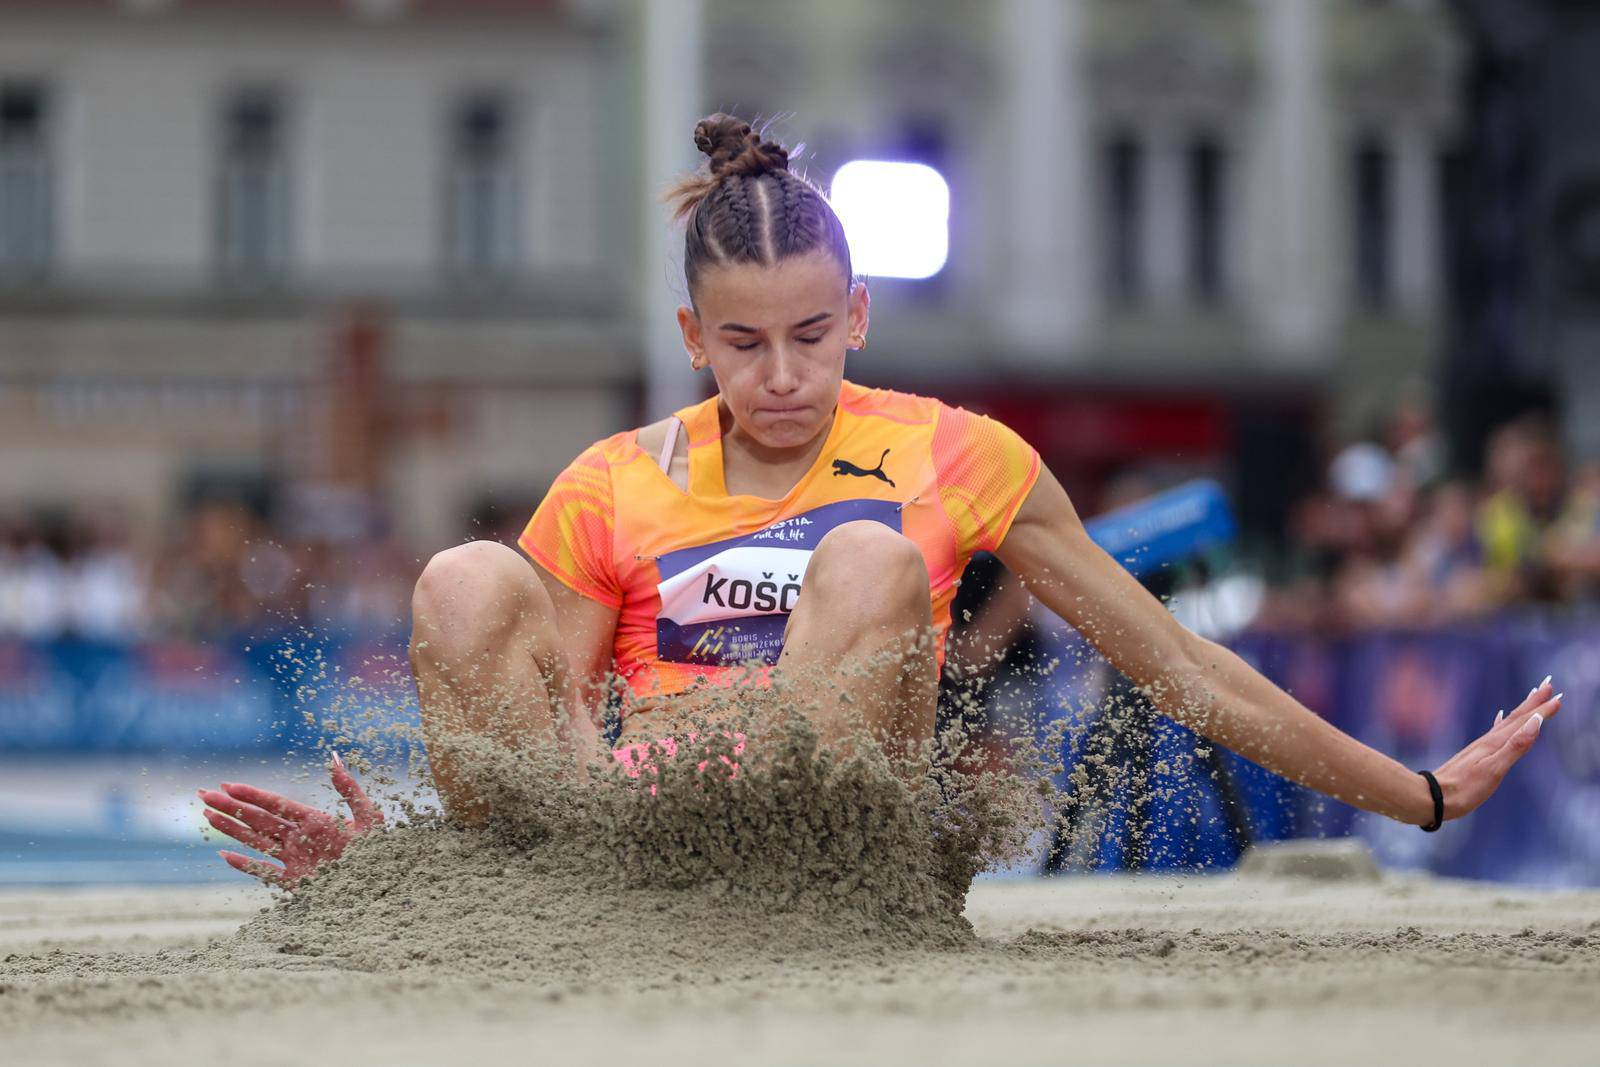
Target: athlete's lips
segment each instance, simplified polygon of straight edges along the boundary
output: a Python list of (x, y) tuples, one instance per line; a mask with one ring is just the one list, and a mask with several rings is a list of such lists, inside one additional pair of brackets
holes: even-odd
[(789, 407), (764, 407), (756, 409), (758, 413), (780, 416), (791, 416), (803, 411), (808, 410), (808, 406), (802, 405)]

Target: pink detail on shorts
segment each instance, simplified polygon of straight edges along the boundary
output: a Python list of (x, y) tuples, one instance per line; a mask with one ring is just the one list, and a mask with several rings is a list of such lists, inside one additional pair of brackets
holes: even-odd
[[(654, 742), (638, 742), (621, 746), (613, 750), (613, 758), (622, 765), (625, 772), (630, 778), (637, 778), (647, 771), (653, 775), (659, 774), (658, 769), (650, 757), (652, 747), (663, 757), (670, 760), (678, 754), (679, 744), (676, 738), (669, 736)], [(742, 754), (747, 738), (743, 733), (723, 731), (723, 736), (735, 741), (732, 751), (735, 756)], [(716, 757), (729, 768), (729, 778), (737, 777), (739, 764), (725, 754)], [(695, 768), (702, 773), (710, 761), (709, 747), (707, 759), (701, 760)], [(693, 744), (699, 736), (691, 731), (686, 738), (688, 744)], [(652, 794), (656, 793), (656, 787), (651, 785)]]

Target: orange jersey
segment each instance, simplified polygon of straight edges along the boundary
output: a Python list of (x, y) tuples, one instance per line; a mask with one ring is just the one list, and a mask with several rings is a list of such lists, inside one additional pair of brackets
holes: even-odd
[(676, 412), (688, 437), (689, 477), (686, 493), (637, 445), (635, 429), (616, 434), (590, 446), (559, 476), (518, 540), (525, 552), (575, 592), (619, 610), (613, 649), (615, 668), (640, 700), (678, 693), (702, 677), (723, 682), (741, 663), (776, 663), (788, 614), (794, 608), (811, 553), (825, 533), (844, 522), (861, 519), (882, 522), (917, 544), (927, 565), (938, 664), (942, 667), (955, 587), (972, 554), (997, 548), (1041, 471), (1038, 453), (1006, 425), (935, 399), (845, 382), (828, 435), (815, 463), (782, 500), (727, 493), (716, 397)]

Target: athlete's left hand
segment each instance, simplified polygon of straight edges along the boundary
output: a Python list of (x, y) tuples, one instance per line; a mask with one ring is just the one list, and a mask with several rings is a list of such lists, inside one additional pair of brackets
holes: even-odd
[(1563, 694), (1549, 695), (1552, 680), (1548, 677), (1534, 688), (1520, 705), (1508, 714), (1502, 711), (1495, 719), (1492, 728), (1434, 771), (1444, 797), (1444, 815), (1446, 820), (1462, 817), (1480, 806), (1498, 787), (1511, 766), (1531, 748), (1540, 733), (1542, 722), (1551, 718), (1560, 710)]

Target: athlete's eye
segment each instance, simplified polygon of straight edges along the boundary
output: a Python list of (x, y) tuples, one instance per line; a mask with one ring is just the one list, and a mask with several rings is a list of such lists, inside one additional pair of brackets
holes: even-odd
[(733, 343), (732, 347), (740, 351), (749, 351), (754, 349), (759, 346), (759, 342), (750, 342), (745, 344)]
[(814, 345), (820, 342), (826, 336), (826, 332), (812, 336), (798, 338), (803, 343), (809, 345)]

